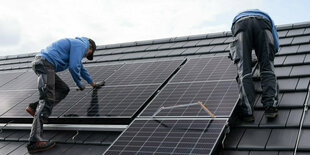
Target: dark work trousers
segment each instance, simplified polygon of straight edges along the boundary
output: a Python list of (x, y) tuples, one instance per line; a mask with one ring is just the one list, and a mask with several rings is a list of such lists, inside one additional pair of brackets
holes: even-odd
[(276, 77), (274, 71), (274, 59), (275, 55), (274, 40), (272, 34), (272, 26), (268, 20), (258, 16), (247, 16), (249, 17), (244, 17), (236, 21), (233, 25), (232, 32), (235, 40), (231, 44), (231, 52), (233, 56), (234, 61), (237, 65), (238, 75), (238, 80), (237, 78), (240, 93), (241, 101), (238, 105), (240, 109), (241, 115), (253, 115), (253, 106), (255, 101), (256, 95), (252, 78), (252, 64), (252, 49), (254, 49), (257, 57), (260, 69), (261, 84), (263, 92), (262, 93), (262, 99), (261, 101), (264, 107), (277, 107), (278, 103), (278, 87)]
[(54, 106), (67, 96), (70, 90), (66, 83), (59, 78), (55, 73), (55, 71), (54, 66), (45, 59), (46, 58), (36, 56), (34, 61), (32, 62), (32, 66), (35, 73), (37, 74), (38, 78), (38, 89), (40, 94), (39, 101), (33, 121), (29, 140), (30, 144), (31, 142), (44, 141), (42, 138), (43, 128), (43, 120), (47, 120), (47, 119), (51, 114), (53, 107)]

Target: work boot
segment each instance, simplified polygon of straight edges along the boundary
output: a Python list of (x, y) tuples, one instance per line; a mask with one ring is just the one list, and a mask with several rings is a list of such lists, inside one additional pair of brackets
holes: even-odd
[(30, 115), (34, 117), (38, 103), (38, 100), (37, 102), (31, 103), (30, 103), (26, 109), (26, 110)]
[(265, 111), (264, 113), (265, 117), (270, 118), (276, 118), (278, 114), (278, 109), (275, 107), (273, 107), (269, 106), (271, 107), (267, 107), (266, 106)]
[(31, 154), (44, 151), (48, 150), (54, 147), (57, 144), (54, 142), (48, 142), (38, 141), (40, 142), (35, 142), (31, 144), (28, 144), (27, 147), (29, 153)]
[(253, 115), (252, 115), (242, 115), (238, 118), (245, 122), (250, 122), (248, 123), (253, 122), (255, 121), (255, 119)]

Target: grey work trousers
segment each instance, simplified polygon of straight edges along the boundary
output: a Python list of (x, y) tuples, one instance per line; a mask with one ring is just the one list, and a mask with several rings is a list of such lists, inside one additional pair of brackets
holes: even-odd
[(36, 56), (34, 61), (32, 63), (32, 67), (35, 73), (37, 74), (38, 78), (38, 89), (40, 94), (39, 101), (37, 106), (35, 115), (33, 120), (32, 127), (29, 139), (30, 144), (31, 142), (44, 141), (42, 138), (43, 128), (43, 120), (47, 120), (47, 118), (51, 115), (53, 107), (54, 106), (67, 96), (68, 92), (69, 94), (70, 89), (65, 82), (58, 77), (55, 73), (55, 69), (53, 65), (46, 60), (45, 58)]
[(237, 64), (238, 75), (238, 79), (237, 79), (239, 87), (241, 101), (238, 106), (241, 113), (241, 115), (253, 115), (253, 106), (255, 101), (256, 95), (252, 78), (252, 49), (254, 49), (257, 57), (260, 69), (261, 83), (262, 89), (263, 89), (261, 102), (265, 108), (270, 106), (277, 107), (278, 103), (278, 88), (276, 76), (274, 72), (274, 58), (276, 52), (274, 46), (274, 40), (271, 31), (272, 31), (272, 27), (269, 21), (263, 17), (255, 16), (245, 17), (238, 20), (233, 24), (232, 33), (234, 37), (234, 40), (231, 44), (231, 54), (233, 58), (235, 64)]

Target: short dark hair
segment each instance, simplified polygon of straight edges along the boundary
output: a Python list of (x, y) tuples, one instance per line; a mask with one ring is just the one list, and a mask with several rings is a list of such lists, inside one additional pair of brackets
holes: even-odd
[(93, 40), (89, 38), (88, 41), (89, 39), (89, 44), (91, 44), (92, 48), (92, 54), (88, 56), (87, 57), (88, 60), (93, 60), (93, 55), (96, 49), (96, 45), (94, 41)]

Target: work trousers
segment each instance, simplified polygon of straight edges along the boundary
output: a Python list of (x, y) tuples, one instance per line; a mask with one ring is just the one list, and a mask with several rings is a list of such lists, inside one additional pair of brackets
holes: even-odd
[(33, 120), (32, 127), (29, 139), (29, 142), (45, 141), (42, 139), (43, 127), (43, 120), (47, 120), (50, 115), (51, 115), (53, 107), (54, 106), (67, 96), (70, 90), (66, 83), (57, 76), (54, 66), (44, 58), (36, 56), (34, 61), (32, 63), (32, 67), (35, 73), (37, 74), (38, 78), (38, 88), (40, 95), (38, 104), (36, 108), (36, 112)]
[(253, 115), (253, 106), (256, 98), (256, 94), (252, 78), (252, 49), (254, 49), (258, 60), (260, 71), (261, 84), (263, 92), (262, 93), (262, 99), (261, 101), (264, 107), (277, 107), (278, 103), (278, 88), (276, 76), (274, 72), (274, 59), (276, 51), (275, 52), (274, 41), (272, 34), (272, 27), (268, 19), (258, 16), (251, 16), (247, 17), (244, 17), (238, 20), (233, 24), (232, 33), (234, 37), (234, 41), (230, 44), (231, 50), (230, 52), (234, 61), (237, 66), (238, 74), (238, 82), (241, 102), (239, 102), (238, 106), (242, 115)]

